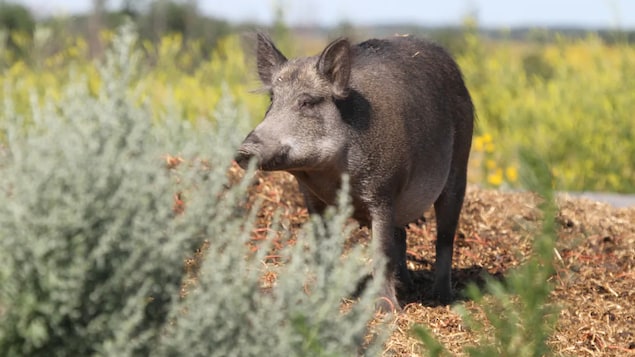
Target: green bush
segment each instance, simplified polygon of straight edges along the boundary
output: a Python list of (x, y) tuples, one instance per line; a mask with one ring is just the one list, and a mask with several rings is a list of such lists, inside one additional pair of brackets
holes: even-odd
[(26, 57), (29, 54), (20, 46), (20, 42), (27, 38), (31, 38), (35, 30), (36, 23), (34, 18), (27, 7), (19, 4), (5, 3), (3, 0), (0, 4), (0, 43), (0, 54), (5, 48), (12, 52), (18, 58)]
[[(340, 313), (341, 302), (363, 273), (365, 264), (357, 249), (341, 260), (347, 209), (334, 210), (327, 224), (312, 220), (303, 231), (302, 241), (281, 254), (290, 261), (279, 269), (262, 263), (266, 245), (253, 255), (245, 244), (252, 229), (251, 215), (243, 209), (248, 181), (231, 185), (226, 172), (236, 147), (244, 133), (244, 114), (226, 96), (217, 109), (214, 124), (184, 122), (173, 107), (160, 117), (152, 117), (153, 109), (137, 103), (142, 95), (132, 84), (139, 56), (133, 49), (136, 38), (128, 28), (115, 38), (113, 48), (99, 72), (103, 85), (97, 95), (91, 94), (86, 80), (75, 75), (64, 89), (60, 101), (42, 100), (33, 95), (29, 118), (12, 111), (12, 100), (6, 99), (0, 117), (0, 260), (0, 356), (53, 356), (220, 355), (349, 356), (361, 348), (373, 310), (378, 281), (373, 284), (348, 313)], [(184, 298), (179, 295), (186, 274), (183, 261), (206, 241), (210, 242), (196, 287)], [(260, 279), (263, 270), (274, 270), (279, 277), (270, 291), (262, 288)], [(163, 161), (168, 153), (190, 159), (175, 168), (167, 169)], [(186, 210), (179, 214), (173, 209), (175, 193), (182, 193)]]

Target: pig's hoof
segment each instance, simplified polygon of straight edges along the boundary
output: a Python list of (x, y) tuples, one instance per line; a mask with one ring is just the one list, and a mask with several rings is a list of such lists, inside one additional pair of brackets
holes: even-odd
[(396, 298), (397, 297), (390, 298), (386, 296), (380, 296), (376, 304), (376, 311), (383, 313), (391, 313), (393, 314), (401, 312), (402, 310)]
[(435, 287), (433, 290), (433, 299), (440, 302), (440, 303), (444, 305), (448, 305), (452, 303), (455, 299), (455, 295), (450, 287), (440, 288)]
[(380, 295), (376, 304), (376, 309), (383, 313), (393, 313), (402, 311), (397, 298), (394, 284), (388, 284), (384, 286), (383, 291)]

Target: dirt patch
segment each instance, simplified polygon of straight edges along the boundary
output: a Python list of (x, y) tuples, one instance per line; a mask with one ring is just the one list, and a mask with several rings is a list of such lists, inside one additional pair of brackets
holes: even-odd
[[(618, 208), (584, 199), (561, 196), (558, 200), (559, 211), (556, 220), (558, 231), (556, 273), (550, 281), (555, 286), (550, 298), (560, 309), (556, 330), (549, 342), (556, 354), (582, 356), (614, 356), (635, 355), (635, 272), (632, 267), (635, 260), (635, 208)], [(533, 236), (540, 226), (541, 213), (537, 208), (538, 198), (530, 193), (507, 193), (470, 187), (468, 190), (456, 239), (453, 266), (454, 289), (459, 293), (471, 282), (482, 284), (485, 275), (501, 279), (512, 269), (522, 264), (530, 255)], [(464, 325), (460, 317), (448, 306), (440, 306), (427, 300), (426, 295), (432, 284), (432, 267), (436, 229), (432, 212), (427, 212), (421, 221), (410, 225), (408, 229), (408, 263), (418, 289), (406, 298), (404, 312), (394, 319), (395, 332), (386, 346), (386, 355), (411, 356), (422, 355), (419, 342), (411, 335), (411, 326), (424, 323), (453, 354), (460, 355), (465, 346), (476, 343), (476, 338)], [(293, 177), (284, 173), (258, 173), (250, 190), (249, 207), (259, 198), (263, 203), (254, 232), (254, 240), (264, 239), (269, 230), (274, 212), (279, 209), (283, 214), (282, 226), (294, 233), (308, 217)], [(364, 244), (369, 238), (369, 230), (359, 230), (352, 235), (351, 242)], [(466, 307), (471, 310), (478, 310), (473, 302), (465, 301)], [(240, 176), (240, 169), (233, 168), (230, 175)]]

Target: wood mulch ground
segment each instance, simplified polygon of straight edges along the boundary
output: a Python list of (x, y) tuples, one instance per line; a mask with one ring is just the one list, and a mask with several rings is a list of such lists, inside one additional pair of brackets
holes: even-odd
[[(577, 198), (560, 197), (558, 201), (559, 211), (556, 219), (558, 230), (556, 273), (551, 279), (554, 288), (550, 298), (559, 308), (556, 330), (549, 342), (556, 355), (575, 356), (616, 356), (635, 355), (635, 208), (614, 208), (608, 205)], [(460, 293), (468, 283), (483, 284), (483, 276), (503, 277), (530, 256), (533, 235), (540, 226), (541, 214), (537, 207), (538, 198), (530, 193), (509, 193), (469, 187), (456, 239), (453, 266), (453, 280), (456, 291)], [(405, 304), (404, 312), (393, 318), (395, 331), (386, 346), (386, 356), (423, 356), (419, 342), (411, 335), (411, 327), (416, 324), (425, 324), (452, 354), (461, 355), (464, 347), (476, 343), (476, 338), (450, 306), (440, 306), (423, 299), (432, 282), (431, 264), (434, 260), (435, 225), (432, 212), (427, 212), (423, 221), (410, 225), (408, 232), (408, 263), (418, 290)], [(308, 217), (293, 177), (284, 173), (264, 173), (258, 172), (250, 191), (250, 203), (259, 197), (264, 202), (254, 234), (254, 239), (261, 239), (260, 235), (265, 234), (275, 211), (282, 210), (284, 226), (292, 230), (299, 228)], [(354, 233), (354, 240), (363, 242), (369, 240), (367, 229)], [(235, 167), (230, 170), (231, 176), (241, 176), (240, 169)], [(468, 309), (476, 309), (473, 301), (464, 301)]]

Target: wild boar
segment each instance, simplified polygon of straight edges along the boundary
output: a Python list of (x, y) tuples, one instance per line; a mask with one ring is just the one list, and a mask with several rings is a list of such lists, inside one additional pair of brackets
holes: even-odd
[(406, 225), (422, 217), (425, 210), (434, 204), (437, 226), (435, 272), (433, 295), (444, 303), (452, 300), (451, 269), (454, 237), (465, 193), (467, 169), (474, 123), (474, 107), (457, 64), (443, 48), (431, 42), (409, 36), (400, 36), (384, 39), (371, 39), (354, 46), (344, 37), (331, 42), (318, 56), (287, 59), (264, 33), (257, 36), (257, 67), (259, 76), (271, 98), (271, 103), (262, 122), (248, 135), (238, 150), (236, 161), (243, 168), (254, 158), (261, 170), (285, 170), (296, 178), (310, 214), (322, 214), (326, 207), (335, 203), (343, 174), (348, 174), (355, 220), (372, 229), (372, 239), (379, 240), (379, 253), (387, 257), (386, 280), (383, 295), (393, 308), (399, 309), (396, 292), (410, 287), (412, 283), (406, 264)]

